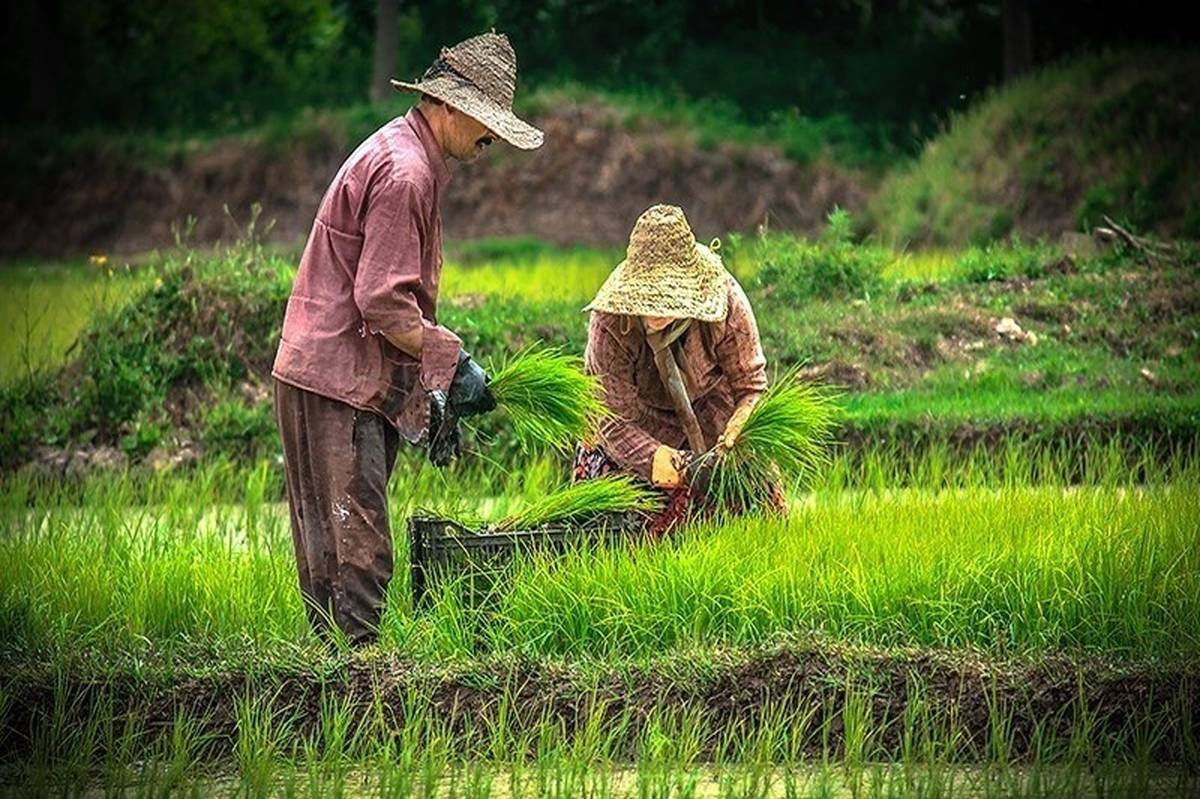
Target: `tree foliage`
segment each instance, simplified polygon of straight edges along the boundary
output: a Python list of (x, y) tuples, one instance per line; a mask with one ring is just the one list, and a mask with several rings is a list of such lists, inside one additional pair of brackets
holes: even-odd
[[(652, 4), (637, 0), (450, 0), (436, 3), (395, 2), (400, 6), (396, 24), (396, 72), (409, 78), (419, 74), (442, 46), (491, 28), (508, 33), (518, 50), (524, 84), (571, 80), (616, 89), (648, 87), (693, 98), (718, 98), (735, 103), (752, 119), (787, 110), (813, 117), (847, 115), (861, 122), (886, 126), (893, 141), (926, 133), (947, 111), (962, 106), (1002, 74), (1000, 0), (817, 0), (805, 3), (672, 0)], [(0, 55), (0, 70), (10, 91), (6, 117), (14, 124), (37, 122), (68, 128), (234, 127), (309, 105), (343, 105), (366, 100), (371, 79), (377, 0), (15, 0), (0, 11), (11, 41)], [(1167, 4), (1152, 0), (1138, 17), (1117, 27), (1100, 23), (1094, 0), (1037, 5), (1032, 18), (1036, 59), (1045, 60), (1075, 48), (1137, 40), (1167, 41), (1186, 28), (1163, 16)]]

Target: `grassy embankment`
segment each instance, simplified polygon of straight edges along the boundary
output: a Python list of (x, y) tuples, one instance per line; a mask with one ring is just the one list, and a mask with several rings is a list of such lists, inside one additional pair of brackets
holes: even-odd
[[(812, 377), (848, 387), (843, 438), (856, 449), (888, 442), (898, 447), (950, 445), (960, 453), (1013, 435), (1059, 444), (1114, 435), (1169, 446), (1193, 440), (1197, 426), (1197, 290), (1195, 253), (1185, 249), (1179, 263), (1142, 264), (1136, 253), (1113, 252), (1071, 259), (1045, 245), (1018, 244), (907, 256), (849, 241), (849, 221), (839, 216), (821, 241), (809, 242), (784, 235), (727, 241), (727, 260), (752, 297), (772, 370), (807, 364)], [(265, 381), (291, 277), (292, 259), (253, 247), (210, 256), (183, 250), (148, 268), (138, 297), (100, 316), (72, 353), (73, 365), (60, 377), (50, 370), (30, 379), (9, 359), (3, 401), (9, 416), (3, 450), (5, 464), (18, 465), (33, 443), (112, 442), (136, 459), (185, 435), (209, 453), (250, 460), (276, 450)], [(582, 352), (586, 319), (579, 311), (620, 254), (585, 250), (560, 250), (522, 241), (479, 245), (454, 254), (446, 270), (442, 317), (484, 363), (540, 341)], [(502, 431), (485, 421), (489, 456), (511, 464), (516, 453)], [(4, 295), (17, 306), (10, 318), (55, 301), (19, 291)], [(1015, 319), (1019, 329), (1005, 329), (1005, 318)]]
[(1015, 231), (1041, 235), (1093, 227), (1106, 214), (1141, 231), (1156, 230), (1163, 235), (1200, 239), (1200, 205), (1194, 187), (1200, 176), (1200, 155), (1192, 144), (1200, 134), (1200, 116), (1195, 113), (1200, 94), (1192, 77), (1200, 67), (1197, 51), (1168, 50), (1159, 52), (1109, 52), (1053, 65), (1011, 84), (991, 90), (990, 95), (952, 118), (944, 132), (928, 140), (919, 158), (890, 172), (871, 202), (868, 226), (883, 242), (949, 246), (993, 240)]
[[(615, 91), (562, 82), (543, 85), (515, 97), (515, 111), (527, 119), (581, 105), (604, 112), (611, 124), (630, 131), (670, 130), (681, 139), (707, 149), (717, 146), (773, 146), (800, 164), (823, 159), (848, 167), (881, 170), (902, 157), (892, 142), (881, 142), (878, 132), (843, 115), (815, 118), (790, 110), (752, 119), (731, 102), (717, 98), (698, 99), (646, 88)], [(0, 160), (11, 180), (33, 179), (45, 170), (95, 158), (109, 166), (122, 165), (161, 167), (199, 155), (233, 139), (261, 149), (268, 156), (294, 149), (331, 144), (347, 151), (391, 118), (405, 113), (414, 101), (413, 95), (398, 93), (383, 104), (360, 103), (342, 107), (307, 108), (279, 113), (250, 126), (149, 131), (117, 131), (99, 128), (67, 132), (36, 129), (4, 131)]]

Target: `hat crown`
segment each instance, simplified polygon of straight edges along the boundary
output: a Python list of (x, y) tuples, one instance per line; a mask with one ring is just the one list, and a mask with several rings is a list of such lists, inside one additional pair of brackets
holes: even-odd
[(682, 209), (671, 205), (654, 205), (643, 212), (634, 225), (625, 259), (610, 274), (587, 309), (609, 313), (716, 321), (725, 318), (728, 305), (727, 287), (729, 278), (718, 255), (711, 249), (696, 241)]
[(465, 40), (450, 48), (443, 48), (439, 57), (492, 100), (505, 109), (511, 110), (516, 86), (517, 66), (515, 53), (506, 35), (488, 32)]
[(681, 208), (670, 205), (655, 205), (646, 210), (638, 219), (631, 233), (626, 258), (632, 266), (640, 267), (670, 264), (692, 264), (691, 256), (696, 242), (689, 224)]

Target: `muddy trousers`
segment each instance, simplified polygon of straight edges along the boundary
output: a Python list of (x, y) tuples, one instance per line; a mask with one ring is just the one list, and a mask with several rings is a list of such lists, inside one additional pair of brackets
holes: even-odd
[(309, 623), (318, 634), (327, 639), (334, 623), (355, 646), (374, 641), (393, 567), (393, 550), (387, 508), (387, 485), (395, 460), (400, 436), (383, 417), (275, 380), (275, 411), (283, 445), (287, 497), (301, 593)]

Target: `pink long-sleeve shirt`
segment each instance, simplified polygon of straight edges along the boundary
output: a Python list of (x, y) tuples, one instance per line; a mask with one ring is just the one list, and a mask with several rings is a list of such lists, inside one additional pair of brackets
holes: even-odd
[[(461, 344), (459, 337), (437, 323), (436, 307), (442, 264), (442, 228), (438, 201), (450, 175), (439, 146), (422, 113), (415, 108), (373, 133), (345, 161), (322, 199), (293, 284), (272, 373), (278, 380), (358, 408), (380, 412), (410, 441), (417, 442), (428, 428), (429, 391), (447, 389), (454, 373)], [(397, 341), (421, 341), (420, 360), (397, 347), (383, 333)]]

